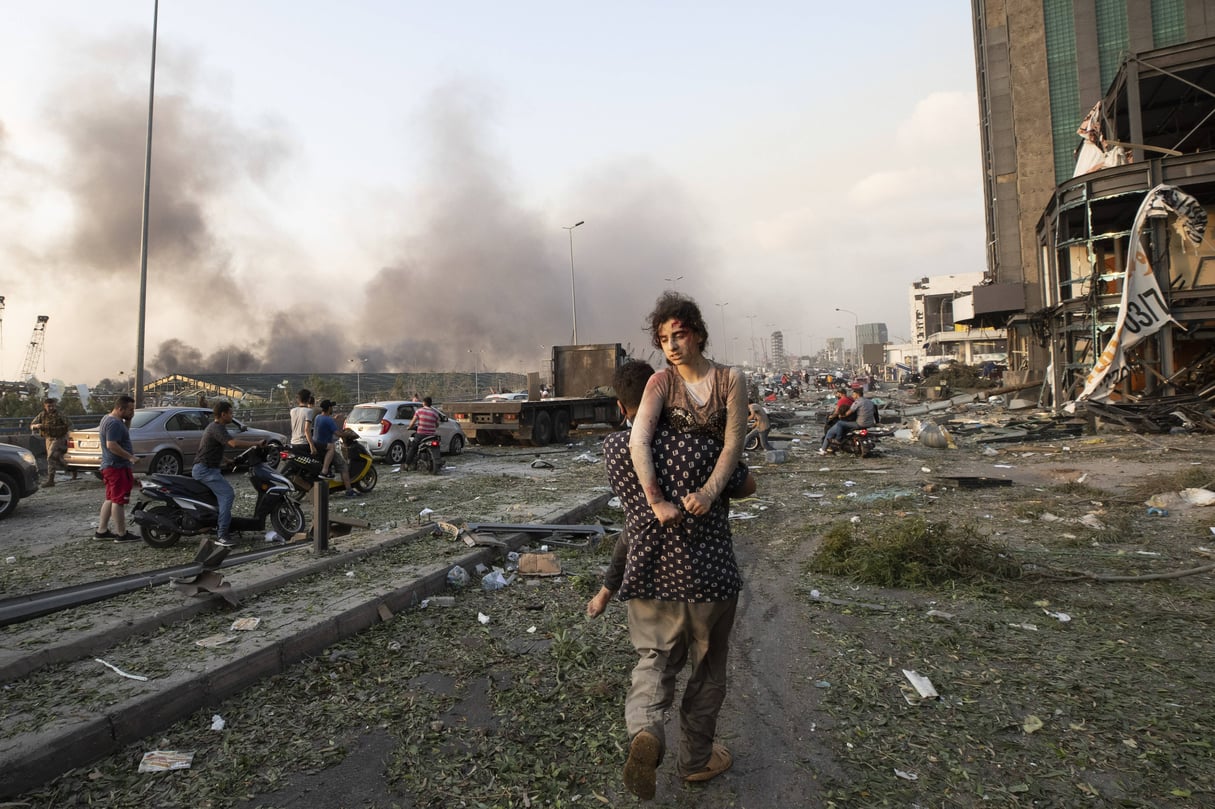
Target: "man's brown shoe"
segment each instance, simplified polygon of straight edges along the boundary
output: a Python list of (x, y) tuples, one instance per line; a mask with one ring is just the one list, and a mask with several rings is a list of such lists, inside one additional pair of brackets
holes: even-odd
[(637, 797), (647, 801), (653, 799), (656, 791), (656, 770), (661, 756), (661, 743), (654, 734), (644, 730), (635, 735), (629, 747), (629, 756), (623, 771), (623, 778), (626, 788)]
[(728, 749), (722, 745), (714, 743), (709, 761), (703, 770), (683, 776), (684, 782), (700, 782), (707, 781), (730, 769), (733, 760), (732, 755)]
[(44, 482), (43, 487), (54, 487), (56, 484), (55, 477), (51, 476)]

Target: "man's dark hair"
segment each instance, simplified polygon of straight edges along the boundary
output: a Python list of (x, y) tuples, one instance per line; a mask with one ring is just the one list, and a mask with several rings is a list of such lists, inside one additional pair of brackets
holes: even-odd
[(617, 398), (627, 409), (634, 410), (639, 407), (646, 384), (654, 372), (653, 368), (646, 362), (638, 360), (630, 360), (617, 368), (613, 380), (613, 385)]
[(44, 404), (53, 405), (57, 405), (59, 399), (52, 397), (48, 397), (44, 400)]
[(333, 406), (333, 402), (328, 399), (323, 399), (320, 403), (320, 408), (323, 413), (327, 413), (331, 410)]
[(427, 396), (422, 399), (424, 405), (428, 407), (432, 405), (432, 398), (429, 396)]
[(126, 405), (135, 403), (135, 399), (129, 395), (123, 394), (116, 399), (115, 407), (125, 407)]
[(305, 388), (303, 388), (298, 391), (297, 397), (297, 401), (302, 404), (307, 405), (311, 399), (312, 395), (313, 395), (311, 391)]
[(226, 400), (220, 400), (215, 403), (212, 408), (215, 419), (219, 419), (223, 414), (232, 410), (232, 403)]
[(674, 291), (668, 290), (659, 297), (647, 320), (653, 346), (661, 350), (659, 331), (662, 325), (672, 319), (677, 319), (697, 336), (700, 352), (704, 352), (708, 338), (708, 331), (699, 307), (691, 298)]

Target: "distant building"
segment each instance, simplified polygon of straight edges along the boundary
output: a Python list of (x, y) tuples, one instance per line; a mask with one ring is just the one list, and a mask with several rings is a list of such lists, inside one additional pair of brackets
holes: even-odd
[[(919, 366), (955, 360), (972, 366), (989, 360), (1002, 364), (1007, 360), (1006, 330), (986, 327), (972, 323), (973, 291), (985, 275), (981, 272), (925, 277), (913, 282), (909, 292), (911, 342), (921, 348), (916, 360)], [(905, 364), (909, 357), (904, 355)]]

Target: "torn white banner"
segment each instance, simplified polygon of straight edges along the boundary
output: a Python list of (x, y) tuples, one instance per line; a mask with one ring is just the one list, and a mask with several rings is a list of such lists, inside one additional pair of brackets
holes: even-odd
[(1085, 399), (1104, 400), (1128, 370), (1126, 351), (1169, 323), (1176, 323), (1170, 313), (1142, 244), (1143, 229), (1146, 219), (1172, 213), (1178, 217), (1178, 225), (1186, 239), (1195, 244), (1202, 242), (1208, 216), (1196, 199), (1172, 186), (1162, 184), (1153, 188), (1146, 196), (1135, 217), (1130, 238), (1131, 253), (1125, 275), (1119, 312), (1112, 336), (1086, 379), (1084, 389), (1077, 397), (1077, 401)]

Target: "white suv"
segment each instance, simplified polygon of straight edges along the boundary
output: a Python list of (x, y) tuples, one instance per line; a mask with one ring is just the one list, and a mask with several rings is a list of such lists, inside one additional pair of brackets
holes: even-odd
[[(358, 433), (360, 441), (374, 457), (381, 457), (393, 464), (401, 464), (405, 457), (407, 444), (414, 431), (406, 429), (416, 410), (424, 405), (421, 401), (385, 401), (356, 405), (345, 418), (345, 425)], [(442, 452), (450, 454), (460, 454), (466, 443), (466, 439), (458, 423), (435, 408), (441, 414), (437, 432), (440, 438)]]

